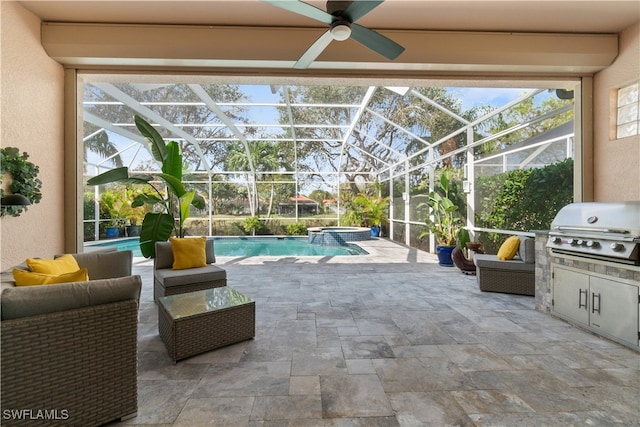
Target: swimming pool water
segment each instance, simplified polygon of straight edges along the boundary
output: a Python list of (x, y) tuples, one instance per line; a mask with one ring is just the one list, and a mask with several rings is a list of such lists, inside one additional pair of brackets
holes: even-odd
[[(354, 244), (348, 244), (341, 246), (333, 246), (311, 245), (306, 237), (214, 237), (214, 251), (216, 256), (248, 257), (255, 256), (343, 256), (368, 254), (365, 250)], [(114, 246), (119, 250), (133, 250), (133, 257), (141, 257), (138, 238), (123, 239), (96, 243), (88, 243), (84, 247), (103, 247)]]

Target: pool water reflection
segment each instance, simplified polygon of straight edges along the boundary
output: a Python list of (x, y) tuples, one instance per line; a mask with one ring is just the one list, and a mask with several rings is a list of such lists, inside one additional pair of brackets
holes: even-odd
[[(211, 237), (214, 241), (214, 251), (216, 256), (246, 257), (259, 256), (339, 256), (364, 255), (369, 254), (360, 247), (354, 244), (347, 244), (339, 246), (310, 245), (306, 237), (284, 237), (268, 236), (266, 237)], [(115, 240), (85, 243), (85, 248), (106, 247), (115, 247), (119, 250), (132, 250), (134, 257), (141, 257), (138, 238), (127, 238)]]

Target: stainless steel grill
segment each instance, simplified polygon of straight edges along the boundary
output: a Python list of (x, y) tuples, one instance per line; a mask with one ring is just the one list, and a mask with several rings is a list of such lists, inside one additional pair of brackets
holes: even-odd
[(547, 245), (554, 253), (571, 255), (588, 258), (605, 260), (632, 265), (640, 265), (640, 200), (631, 202), (600, 202), (572, 203), (562, 208), (552, 222)]

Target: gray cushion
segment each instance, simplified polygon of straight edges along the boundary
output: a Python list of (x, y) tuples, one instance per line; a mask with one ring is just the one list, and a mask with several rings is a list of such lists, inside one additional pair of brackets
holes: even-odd
[(478, 268), (485, 268), (518, 271), (535, 271), (535, 265), (531, 263), (526, 263), (519, 259), (505, 260), (501, 260), (497, 259), (496, 255), (476, 254), (474, 258), (474, 262)]
[(528, 237), (520, 237), (520, 244), (518, 252), (519, 257), (522, 261), (526, 263), (531, 264), (535, 263), (535, 239)]
[(176, 270), (166, 268), (155, 270), (155, 279), (165, 286), (163, 287), (179, 286), (189, 284), (203, 283), (205, 282), (222, 280), (226, 279), (226, 270), (213, 265), (206, 265), (208, 266), (188, 269)]
[(139, 300), (142, 284), (140, 276), (136, 275), (118, 278), (48, 285), (15, 287), (4, 289), (0, 299), (2, 318), (4, 320), (28, 317), (43, 314), (57, 312), (132, 299)]
[[(132, 273), (132, 265), (133, 255), (131, 250), (123, 251), (106, 251), (82, 253), (76, 253), (72, 254), (76, 260), (80, 268), (88, 268), (89, 280), (94, 280), (130, 276)], [(56, 258), (62, 255), (56, 255)]]
[[(173, 254), (170, 242), (156, 242), (155, 248), (154, 269), (171, 269), (173, 265)], [(213, 239), (207, 239), (205, 244), (206, 258), (206, 263), (209, 264), (215, 263), (214, 244)]]

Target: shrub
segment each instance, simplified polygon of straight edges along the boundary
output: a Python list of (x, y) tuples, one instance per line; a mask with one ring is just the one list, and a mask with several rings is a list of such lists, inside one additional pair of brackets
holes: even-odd
[[(521, 231), (544, 230), (549, 229), (552, 221), (560, 208), (573, 201), (573, 159), (569, 159), (540, 168), (523, 170), (514, 170), (488, 177), (481, 177), (476, 182), (476, 205), (479, 213), (476, 219), (476, 226), (486, 228)], [(486, 250), (498, 243), (504, 238), (498, 233), (483, 233), (483, 241)]]
[(297, 223), (292, 223), (287, 225), (286, 228), (286, 234), (289, 235), (306, 235), (307, 233), (307, 228), (305, 224), (303, 223), (295, 222)]
[(243, 223), (243, 227), (245, 232), (248, 233), (256, 234), (260, 232), (263, 228), (264, 226), (262, 222), (258, 216), (253, 216), (246, 218)]

